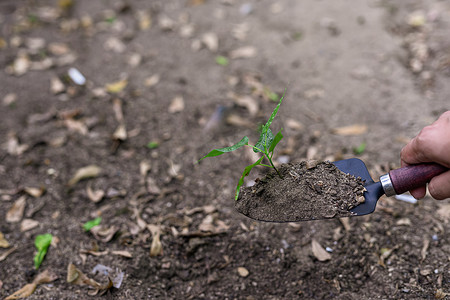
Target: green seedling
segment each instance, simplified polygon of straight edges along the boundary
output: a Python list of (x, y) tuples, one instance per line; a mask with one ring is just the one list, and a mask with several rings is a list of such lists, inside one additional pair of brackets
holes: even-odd
[(155, 141), (151, 141), (147, 144), (147, 148), (151, 149), (155, 149), (159, 147), (159, 142)]
[(98, 217), (94, 219), (86, 222), (86, 223), (83, 224), (83, 228), (85, 231), (89, 231), (94, 227), (99, 225), (102, 219), (101, 217)]
[(361, 155), (365, 150), (367, 145), (366, 142), (364, 142), (359, 145), (359, 146), (354, 148), (353, 151), (355, 155)]
[(38, 269), (42, 262), (47, 252), (48, 248), (50, 245), (53, 237), (51, 234), (47, 233), (48, 234), (44, 234), (36, 236), (35, 241), (35, 245), (37, 249), (37, 253), (34, 257), (34, 264), (36, 269)]
[(272, 101), (275, 102), (277, 102), (279, 98), (279, 95), (276, 93), (272, 91), (267, 87), (264, 87), (263, 91), (266, 97)]
[[(238, 143), (229, 147), (214, 149), (198, 161), (204, 160), (204, 158), (217, 156), (234, 151), (244, 146), (248, 146), (252, 148), (255, 153), (262, 153), (262, 156), (254, 163), (246, 167), (245, 168), (238, 182), (235, 195), (235, 200), (238, 199), (240, 188), (244, 182), (244, 178), (249, 175), (250, 172), (254, 167), (259, 165), (273, 168), (281, 178), (283, 178), (281, 174), (275, 166), (272, 159), (273, 158), (274, 150), (283, 137), (282, 132), (281, 134), (282, 129), (274, 136), (270, 128), (270, 127), (278, 111), (284, 97), (284, 94), (279, 100), (278, 104), (273, 111), (266, 124), (261, 127), (259, 141), (254, 145), (250, 145), (248, 137), (244, 136)], [(270, 165), (262, 163), (262, 162), (265, 157), (268, 161)]]
[(224, 56), (218, 55), (220, 56), (216, 56), (215, 60), (217, 64), (221, 65), (222, 66), (227, 66), (229, 63), (229, 59)]

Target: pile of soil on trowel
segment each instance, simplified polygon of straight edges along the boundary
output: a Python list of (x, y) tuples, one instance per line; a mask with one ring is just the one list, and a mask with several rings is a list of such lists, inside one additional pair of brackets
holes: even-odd
[(280, 222), (290, 222), (345, 217), (352, 216), (350, 210), (359, 204), (364, 202), (364, 188), (362, 180), (339, 170), (335, 165), (329, 162), (305, 161), (299, 163), (282, 164), (279, 169), (282, 179), (273, 169), (263, 178), (258, 180), (254, 186), (242, 188), (235, 204), (236, 209), (245, 216), (261, 221)]

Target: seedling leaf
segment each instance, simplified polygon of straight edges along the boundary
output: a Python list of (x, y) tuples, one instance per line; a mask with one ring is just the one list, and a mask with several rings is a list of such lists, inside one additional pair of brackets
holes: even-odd
[(248, 142), (249, 140), (247, 136), (245, 136), (239, 142), (232, 146), (218, 149), (215, 149), (211, 151), (205, 156), (198, 161), (200, 161), (208, 157), (213, 157), (221, 155), (225, 153), (234, 151), (246, 145), (248, 145)]
[[(239, 180), (236, 188), (235, 199), (236, 201), (238, 199), (240, 188), (244, 183), (244, 179), (255, 166), (259, 165), (273, 168), (282, 179), (283, 177), (274, 164), (272, 160), (274, 149), (283, 137), (282, 132), (281, 134), (282, 129), (274, 136), (270, 128), (269, 128), (275, 117), (285, 95), (285, 91), (280, 99), (278, 104), (273, 111), (266, 124), (260, 127), (260, 136), (258, 142), (254, 146), (248, 144), (249, 140), (246, 136), (238, 143), (229, 147), (212, 150), (205, 156), (198, 161), (200, 161), (207, 157), (212, 157), (236, 150), (246, 145), (252, 148), (255, 153), (262, 153), (263, 155), (254, 163), (246, 167), (245, 168)], [(261, 163), (265, 156), (271, 165)]]
[(159, 142), (155, 141), (151, 141), (147, 144), (147, 148), (151, 149), (155, 149), (159, 147)]
[(271, 153), (275, 150), (274, 149), (279, 142), (280, 142), (283, 137), (283, 136), (282, 132), (281, 134), (282, 128), (275, 136), (270, 144), (269, 151), (269, 153)]
[(53, 237), (51, 234), (47, 233), (48, 234), (44, 234), (36, 236), (35, 241), (35, 245), (37, 249), (37, 253), (34, 257), (34, 264), (36, 269), (38, 269), (42, 262), (47, 252), (48, 248), (50, 245)]
[(262, 152), (267, 152), (268, 146), (270, 146), (274, 138), (274, 136), (271, 130), (269, 128), (265, 133), (263, 132), (262, 131), (259, 139), (257, 143), (253, 148), (253, 150), (255, 153)]
[(266, 124), (265, 124), (263, 128), (262, 133), (264, 133), (268, 131), (270, 126), (274, 119), (278, 111), (283, 99), (285, 95), (285, 93), (283, 93), (283, 95), (280, 99), (278, 104), (273, 111), (269, 119)]
[(230, 63), (229, 62), (228, 58), (218, 55), (215, 59), (217, 64), (221, 65), (222, 66), (226, 66)]
[(89, 231), (94, 227), (99, 225), (102, 219), (101, 217), (98, 217), (94, 219), (87, 222), (83, 224), (83, 228), (85, 231)]
[(365, 151), (366, 147), (366, 142), (364, 142), (359, 145), (359, 146), (354, 148), (353, 151), (355, 155), (360, 155)]
[(261, 161), (263, 160), (264, 156), (263, 156), (253, 164), (248, 166), (245, 168), (241, 177), (239, 180), (236, 190), (235, 199), (236, 200), (238, 199), (240, 188), (243, 184), (244, 182), (244, 178), (249, 175), (250, 172), (255, 166), (260, 165)]

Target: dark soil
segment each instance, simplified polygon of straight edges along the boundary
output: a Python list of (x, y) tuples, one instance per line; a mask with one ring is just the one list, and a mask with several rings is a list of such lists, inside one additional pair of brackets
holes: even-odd
[(254, 220), (274, 222), (290, 222), (345, 217), (352, 216), (350, 210), (364, 201), (364, 188), (362, 180), (339, 170), (335, 165), (329, 162), (321, 162), (306, 161), (296, 164), (282, 164), (279, 170), (282, 178), (273, 170), (257, 182), (254, 186), (241, 189), (238, 199), (235, 204), (237, 211)]
[[(436, 299), (450, 292), (450, 218), (448, 201), (435, 201), (428, 197), (414, 205), (381, 196), (374, 213), (367, 216), (281, 224), (255, 221), (236, 212), (233, 199), (236, 184), (244, 166), (257, 161), (251, 148), (194, 164), (213, 147), (233, 145), (245, 135), (254, 143), (259, 138), (258, 127), (274, 109), (273, 93), (286, 94), (272, 128), (283, 128), (284, 138), (276, 148), (277, 164), (313, 159), (335, 161), (355, 156), (353, 149), (366, 142), (365, 151), (360, 155), (374, 179), (399, 165), (399, 153), (405, 143), (449, 107), (450, 91), (450, 1), (255, 0), (103, 0), (0, 0), (0, 231), (5, 238), (0, 249), (0, 299), (4, 299), (35, 279), (46, 268), (58, 279), (39, 285), (27, 300), (76, 299), (395, 299)], [(70, 264), (101, 285), (109, 282), (105, 274), (93, 272), (100, 264), (124, 276), (121, 286), (90, 298), (91, 287), (67, 282), (67, 271)], [(38, 271), (34, 269), (35, 237), (49, 232), (55, 237)], [(94, 164), (99, 171), (68, 187), (76, 171)], [(80, 70), (87, 82), (81, 87), (69, 79), (69, 68)], [(313, 241), (326, 249), (330, 259), (320, 261), (312, 250)], [(100, 228), (87, 233), (81, 225), (101, 215)], [(264, 171), (258, 167), (245, 179), (248, 186)], [(228, 65), (215, 62), (218, 56), (228, 57)], [(414, 17), (415, 27), (407, 23), (413, 13)]]

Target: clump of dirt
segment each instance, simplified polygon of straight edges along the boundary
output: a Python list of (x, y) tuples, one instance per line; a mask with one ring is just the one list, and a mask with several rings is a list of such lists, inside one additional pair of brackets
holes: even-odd
[(273, 170), (262, 179), (258, 180), (254, 186), (242, 188), (238, 199), (235, 204), (236, 209), (241, 213), (250, 218), (262, 221), (279, 222), (291, 222), (331, 218), (347, 217), (352, 215), (350, 210), (364, 201), (364, 187), (361, 178), (342, 172), (333, 164), (329, 162), (304, 161), (300, 163), (282, 164), (279, 170), (282, 178)]

